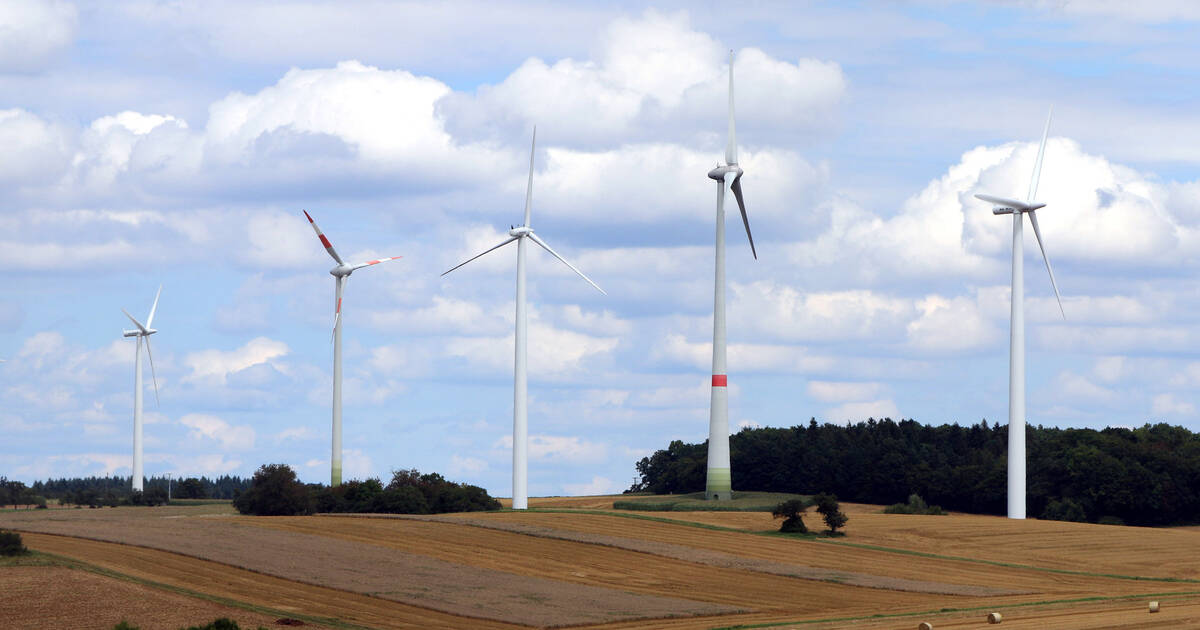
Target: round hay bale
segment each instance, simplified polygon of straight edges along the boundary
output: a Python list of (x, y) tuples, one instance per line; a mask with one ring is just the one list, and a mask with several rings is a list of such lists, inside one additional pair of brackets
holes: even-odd
[(1001, 623), (1002, 619), (1002, 615), (997, 612), (993, 612), (988, 615), (987, 619), (989, 624), (997, 624)]
[(930, 623), (926, 622), (922, 622), (918, 627), (918, 630), (931, 630), (934, 628), (933, 627)]
[(1150, 601), (1149, 604), (1149, 613), (1155, 613), (1159, 612), (1160, 606), (1158, 601)]

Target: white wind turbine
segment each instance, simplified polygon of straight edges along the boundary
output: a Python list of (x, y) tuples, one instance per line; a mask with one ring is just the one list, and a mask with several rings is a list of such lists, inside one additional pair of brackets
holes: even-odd
[(123, 330), (123, 337), (136, 337), (135, 360), (134, 423), (132, 489), (140, 493), (143, 489), (143, 390), (142, 369), (140, 356), (142, 341), (145, 339), (147, 353), (151, 366), (157, 405), (158, 399), (158, 390), (149, 337), (157, 332), (152, 326), (162, 286), (160, 285), (144, 326), (124, 309), (122, 311), (136, 327), (136, 330)]
[(444, 272), (443, 276), (490, 252), (516, 241), (517, 245), (517, 268), (514, 358), (514, 408), (512, 509), (524, 509), (528, 508), (527, 461), (528, 432), (527, 425), (527, 338), (525, 262), (526, 258), (526, 240), (531, 240), (562, 262), (600, 292), (607, 295), (600, 287), (578, 269), (555, 252), (552, 248), (536, 235), (530, 225), (531, 202), (536, 126), (533, 135), (523, 224), (510, 229), (508, 239)]
[(738, 205), (754, 258), (757, 258), (745, 208), (740, 181), (744, 170), (737, 165), (737, 150), (735, 134), (734, 109), (733, 52), (729, 53), (729, 82), (728, 141), (725, 156), (726, 165), (717, 167), (708, 172), (708, 177), (717, 181), (714, 312), (712, 377), (710, 407), (710, 432), (708, 444), (706, 499), (727, 500), (732, 498), (729, 454), (728, 399), (726, 363), (725, 274), (725, 202), (728, 191), (732, 191)]
[(980, 194), (974, 195), (980, 199), (994, 204), (993, 214), (1013, 214), (1012, 278), (1010, 328), (1010, 368), (1008, 446), (1007, 512), (1010, 519), (1026, 519), (1025, 377), (1025, 348), (1023, 292), (1023, 214), (1028, 215), (1042, 254), (1064, 320), (1065, 315), (1051, 266), (1044, 248), (1035, 211), (1047, 205), (1035, 201), (1046, 142), (1052, 114), (1052, 108), (1046, 121), (1026, 200), (1021, 201)]
[(334, 348), (331, 461), (331, 486), (340, 485), (342, 478), (342, 368), (341, 345), (342, 332), (340, 315), (344, 288), (349, 276), (357, 269), (401, 258), (397, 257), (382, 258), (354, 264), (345, 263), (308, 213), (303, 211), (323, 246), (337, 264), (329, 272), (335, 279), (335, 318), (332, 336)]

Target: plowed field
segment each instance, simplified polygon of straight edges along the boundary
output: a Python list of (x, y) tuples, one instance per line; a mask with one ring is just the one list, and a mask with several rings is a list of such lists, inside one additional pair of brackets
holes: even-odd
[[(533, 499), (530, 505), (558, 510), (400, 518), (302, 517), (259, 518), (235, 516), (224, 506), (82, 510), (0, 514), (0, 527), (26, 531), (26, 544), (141, 580), (271, 611), (365, 628), (711, 628), (750, 624), (814, 627), (910, 628), (927, 619), (940, 628), (978, 627), (990, 609), (1003, 612), (1006, 627), (1071, 628), (1200, 626), (1200, 532), (1087, 525), (964, 515), (933, 517), (878, 514), (875, 506), (846, 506), (851, 518), (844, 539), (806, 539), (766, 535), (778, 526), (767, 514), (714, 512), (632, 514), (607, 510), (611, 497)], [(1163, 611), (1151, 616), (1145, 607), (1152, 598), (1163, 602)]]

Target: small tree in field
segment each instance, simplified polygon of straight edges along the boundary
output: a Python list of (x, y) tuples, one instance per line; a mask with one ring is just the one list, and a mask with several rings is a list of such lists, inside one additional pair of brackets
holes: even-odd
[(822, 514), (824, 522), (829, 529), (831, 533), (836, 534), (838, 529), (844, 526), (848, 519), (846, 515), (840, 511), (840, 506), (835, 495), (822, 493), (813, 498), (817, 506), (817, 511)]
[(772, 512), (773, 517), (785, 519), (781, 525), (779, 532), (792, 533), (806, 533), (809, 531), (803, 521), (803, 514), (808, 506), (802, 499), (792, 499), (784, 502), (777, 505)]
[(0, 531), (0, 556), (8, 556), (23, 555), (28, 553), (28, 549), (24, 545), (22, 539), (19, 533), (8, 531)]

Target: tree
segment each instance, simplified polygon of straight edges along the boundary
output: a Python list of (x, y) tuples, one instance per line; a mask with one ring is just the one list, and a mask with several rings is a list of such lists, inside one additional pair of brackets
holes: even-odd
[(202, 499), (207, 498), (207, 491), (203, 482), (195, 477), (182, 479), (177, 485), (175, 489), (174, 495), (179, 498), (184, 499)]
[(235, 508), (243, 514), (264, 515), (294, 515), (311, 513), (312, 507), (308, 488), (298, 480), (294, 471), (285, 464), (270, 464), (261, 466), (252, 478), (250, 487), (233, 501)]
[(840, 506), (835, 495), (823, 493), (818, 495), (813, 499), (817, 506), (817, 511), (822, 514), (824, 521), (830, 532), (836, 534), (838, 529), (844, 526), (848, 519), (846, 515), (840, 511)]
[(809, 531), (803, 521), (803, 514), (809, 505), (801, 499), (792, 499), (784, 502), (777, 505), (772, 512), (773, 518), (784, 518), (779, 531), (787, 533), (806, 533)]
[(0, 531), (0, 556), (8, 556), (23, 555), (28, 553), (28, 549), (24, 545), (22, 539), (19, 533), (10, 531)]

